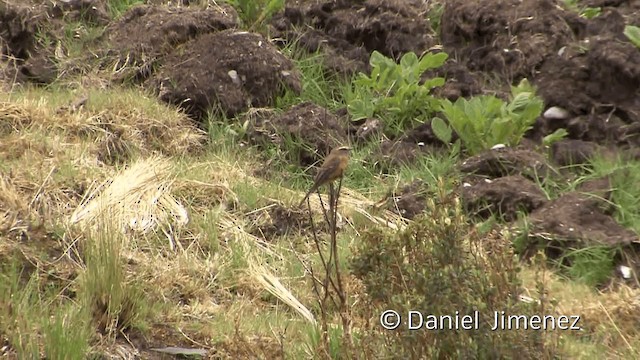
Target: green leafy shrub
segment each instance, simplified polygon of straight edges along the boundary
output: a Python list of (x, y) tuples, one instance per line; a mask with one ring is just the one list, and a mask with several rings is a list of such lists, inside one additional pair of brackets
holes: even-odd
[(432, 119), (432, 126), (435, 135), (439, 137), (442, 141), (448, 143), (451, 139), (449, 126), (457, 133), (468, 152), (475, 154), (498, 144), (513, 146), (518, 144), (524, 135), (532, 126), (543, 109), (543, 101), (536, 96), (534, 89), (525, 78), (518, 86), (512, 88), (511, 102), (506, 103), (498, 97), (486, 95), (474, 97), (470, 99), (460, 98), (453, 103), (445, 98), (441, 102), (441, 110), (447, 120), (448, 124), (438, 118)]
[[(491, 330), (495, 311), (521, 315), (542, 315), (553, 310), (544, 302), (527, 304), (518, 300), (520, 289), (518, 261), (512, 251), (510, 239), (504, 237), (494, 228), (485, 229), (484, 233), (466, 221), (458, 197), (441, 192), (437, 200), (429, 199), (427, 212), (408, 226), (406, 230), (395, 233), (377, 229), (365, 233), (354, 255), (351, 265), (353, 274), (361, 280), (367, 295), (365, 308), (372, 312), (368, 317), (377, 320), (385, 309), (391, 309), (406, 315), (412, 309), (437, 316), (446, 315), (455, 316), (456, 311), (462, 316), (479, 312), (479, 327), (475, 330), (430, 330), (423, 328), (417, 331), (410, 331), (405, 324), (394, 330), (385, 330), (377, 323), (379, 337), (365, 341), (369, 345), (384, 349), (392, 358), (433, 358), (438, 359), (461, 358), (467, 359), (510, 358), (547, 358), (556, 351), (554, 344), (544, 338), (544, 332), (529, 330)], [(385, 342), (385, 346), (379, 346), (379, 341)]]
[(564, 139), (568, 134), (567, 130), (563, 128), (559, 128), (561, 129), (558, 129), (552, 133), (545, 136), (542, 141), (543, 145), (548, 147), (559, 141)]
[(639, 48), (640, 48), (640, 27), (635, 26), (631, 25), (626, 25), (624, 29), (624, 35), (635, 45)]
[(399, 64), (375, 50), (370, 57), (370, 64), (372, 68), (370, 76), (361, 73), (354, 82), (354, 87), (345, 96), (349, 113), (354, 121), (375, 116), (384, 120), (385, 126), (398, 133), (417, 120), (423, 120), (430, 114), (439, 107), (439, 100), (431, 95), (432, 89), (443, 85), (446, 79), (439, 77), (434, 77), (421, 83), (421, 77), (425, 71), (441, 67), (449, 56), (445, 53), (427, 53), (420, 60), (414, 52), (406, 53), (401, 59)]
[(564, 0), (563, 2), (565, 6), (568, 10), (576, 12), (582, 17), (587, 19), (591, 19), (600, 15), (602, 9), (599, 7), (594, 7), (582, 6), (579, 4), (579, 0)]

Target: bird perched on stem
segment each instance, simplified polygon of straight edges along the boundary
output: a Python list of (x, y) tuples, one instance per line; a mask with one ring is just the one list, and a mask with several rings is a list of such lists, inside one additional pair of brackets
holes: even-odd
[(300, 203), (299, 207), (307, 200), (310, 195), (320, 187), (326, 184), (328, 184), (343, 176), (344, 172), (347, 167), (349, 161), (351, 148), (346, 146), (342, 146), (333, 149), (326, 158), (316, 174), (313, 185)]

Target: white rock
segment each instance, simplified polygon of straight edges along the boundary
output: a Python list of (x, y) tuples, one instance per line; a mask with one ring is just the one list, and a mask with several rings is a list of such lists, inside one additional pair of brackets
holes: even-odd
[(564, 46), (560, 48), (558, 52), (558, 55), (561, 56), (565, 53), (566, 49), (566, 46)]
[(504, 144), (498, 144), (494, 145), (491, 149), (494, 150), (502, 149), (506, 147), (506, 145)]
[(621, 272), (624, 279), (630, 279), (631, 277), (631, 268), (621, 265), (619, 268), (620, 272)]
[(229, 77), (231, 78), (233, 83), (235, 84), (239, 84), (239, 78), (237, 72), (234, 70), (230, 70), (228, 73)]
[(547, 119), (555, 119), (560, 120), (569, 118), (570, 115), (568, 111), (560, 107), (554, 106), (548, 109), (544, 112), (543, 117)]

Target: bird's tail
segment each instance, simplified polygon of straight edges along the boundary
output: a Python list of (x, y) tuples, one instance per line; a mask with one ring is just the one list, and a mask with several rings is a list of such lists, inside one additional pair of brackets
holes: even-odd
[(316, 187), (312, 187), (305, 195), (305, 196), (302, 200), (298, 206), (299, 207), (301, 207), (304, 203), (317, 188)]

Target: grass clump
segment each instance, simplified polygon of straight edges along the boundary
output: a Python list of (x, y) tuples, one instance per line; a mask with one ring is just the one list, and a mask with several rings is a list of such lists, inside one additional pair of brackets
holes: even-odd
[(354, 274), (362, 280), (367, 295), (366, 302), (371, 310), (370, 316), (375, 322), (384, 310), (392, 309), (406, 317), (411, 310), (420, 311), (425, 317), (429, 314), (437, 316), (473, 315), (477, 311), (479, 315), (479, 328), (475, 330), (428, 330), (408, 331), (406, 322), (394, 331), (385, 330), (377, 324), (377, 337), (366, 343), (377, 343), (387, 354), (407, 358), (503, 358), (518, 357), (539, 358), (553, 355), (555, 347), (548, 344), (542, 332), (520, 330), (492, 331), (494, 311), (504, 311), (509, 314), (528, 315), (549, 313), (542, 305), (520, 302), (518, 296), (521, 292), (518, 276), (519, 266), (510, 247), (510, 241), (494, 229), (482, 234), (466, 220), (458, 198), (442, 190), (434, 200), (428, 200), (428, 211), (404, 230), (397, 233), (390, 233), (377, 229), (364, 234), (351, 264)]
[(592, 162), (593, 169), (591, 173), (593, 177), (599, 177), (608, 176), (611, 183), (611, 201), (614, 205), (614, 218), (622, 225), (633, 230), (640, 235), (640, 189), (637, 185), (640, 180), (640, 161), (629, 161), (620, 157), (613, 159), (607, 159), (604, 157), (595, 157)]
[(81, 297), (86, 307), (91, 310), (96, 327), (101, 333), (110, 335), (114, 337), (124, 331), (143, 326), (141, 321), (144, 317), (144, 297), (139, 287), (134, 283), (130, 282), (124, 268), (124, 260), (122, 254), (122, 240), (118, 230), (108, 226), (104, 226), (90, 232), (85, 249), (85, 271), (82, 276), (81, 285)]
[(146, 3), (144, 0), (108, 0), (106, 4), (108, 12), (112, 19), (117, 19), (121, 16), (132, 7)]
[(0, 274), (0, 336), (8, 340), (8, 349), (4, 348), (5, 354), (15, 354), (23, 358), (38, 358), (63, 359), (76, 359), (83, 358), (89, 350), (89, 343), (93, 336), (93, 332), (89, 326), (85, 309), (78, 304), (66, 301), (60, 294), (60, 289), (52, 287), (43, 288), (41, 281), (42, 274), (37, 270), (28, 273), (27, 268), (14, 259), (7, 263), (3, 264)]
[(610, 280), (611, 275), (614, 271), (614, 259), (617, 253), (615, 248), (604, 246), (593, 246), (569, 251), (558, 260), (559, 265), (565, 263), (569, 265), (561, 265), (562, 269), (567, 276), (571, 278), (585, 283), (590, 286), (598, 286), (603, 284)]
[(285, 1), (283, 0), (224, 0), (237, 10), (244, 25), (247, 29), (254, 30), (254, 29), (263, 30), (266, 22), (276, 13), (284, 7)]

